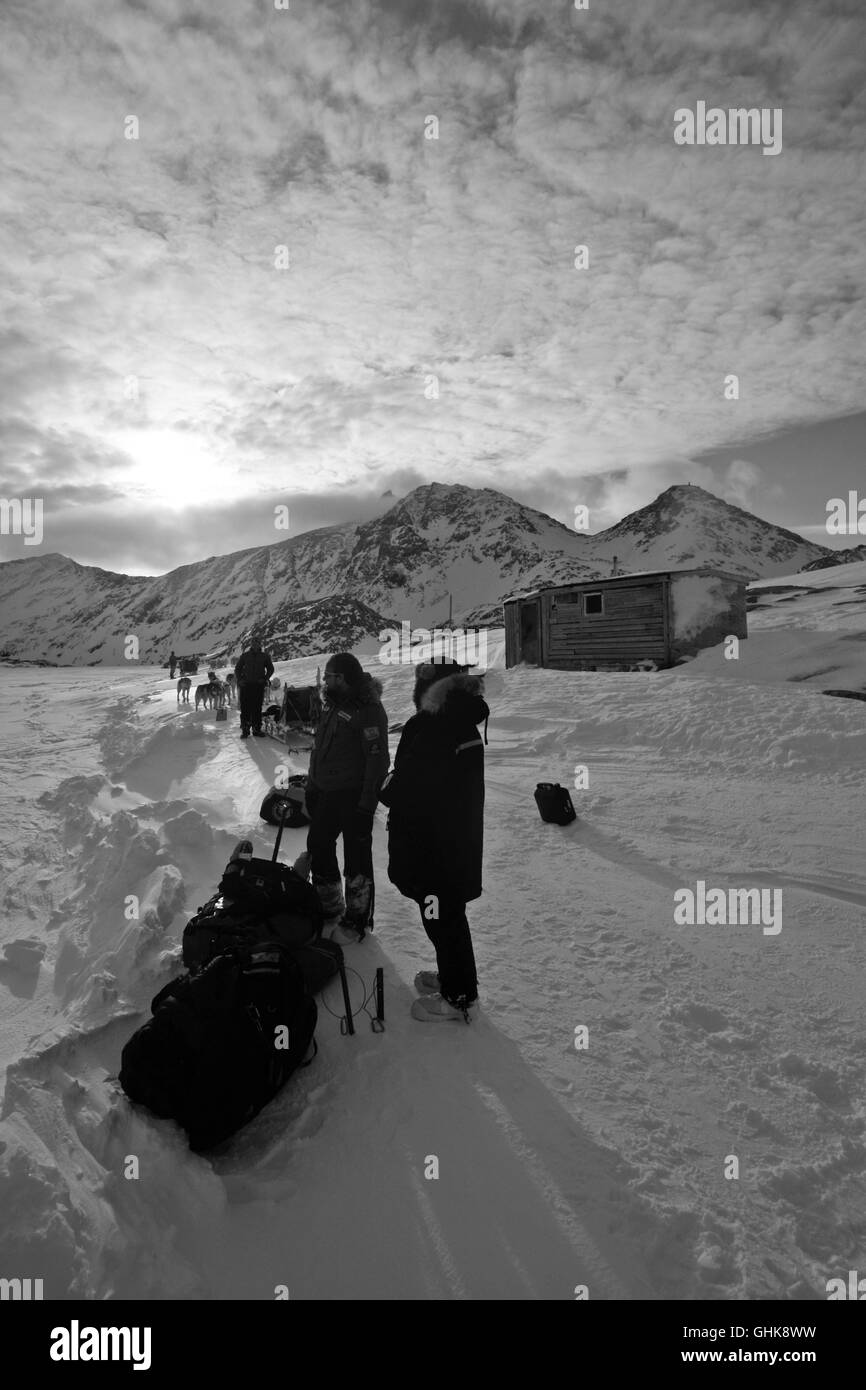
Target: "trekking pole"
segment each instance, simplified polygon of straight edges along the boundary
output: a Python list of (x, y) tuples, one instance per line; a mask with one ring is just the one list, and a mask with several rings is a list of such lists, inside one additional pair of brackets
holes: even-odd
[(346, 1033), (353, 1036), (355, 1031), (353, 1020), (347, 979), (344, 962), (341, 958), (339, 965), (339, 970), (343, 995), (345, 1014)]
[(279, 817), (279, 822), (277, 834), (272, 855), (272, 863), (277, 861), (288, 803), (284, 802), (282, 805)]
[(375, 1018), (371, 1020), (371, 1025), (372, 1031), (379, 1033), (384, 1032), (385, 1028), (384, 1017), (384, 972), (383, 967), (376, 968), (376, 1014)]

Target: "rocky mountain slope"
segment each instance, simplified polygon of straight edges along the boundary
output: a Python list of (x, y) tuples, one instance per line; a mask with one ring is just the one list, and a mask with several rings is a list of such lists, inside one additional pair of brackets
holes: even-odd
[(121, 664), (133, 658), (145, 663), (164, 662), (169, 652), (232, 653), (253, 627), (285, 657), (354, 644), (402, 621), (433, 628), (446, 622), (451, 595), (454, 623), (500, 622), (502, 599), (538, 585), (610, 575), (615, 555), (618, 570), (649, 570), (704, 562), (751, 579), (789, 572), (834, 553), (689, 485), (676, 485), (608, 530), (590, 535), (573, 529), (494, 490), (435, 483), (419, 487), (372, 521), (321, 528), (271, 544), (204, 560), (155, 577), (133, 577), (84, 566), (57, 553), (0, 564), (0, 655), (70, 664)]

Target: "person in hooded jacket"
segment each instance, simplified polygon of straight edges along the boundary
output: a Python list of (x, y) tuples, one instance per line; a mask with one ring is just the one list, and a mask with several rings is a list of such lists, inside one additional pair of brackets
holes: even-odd
[(389, 878), (403, 895), (417, 902), (423, 926), (436, 952), (437, 972), (421, 971), (414, 982), (420, 993), (410, 1012), (419, 1021), (470, 1020), (478, 995), (476, 964), (465, 905), (482, 895), (484, 776), (484, 745), (478, 728), (490, 716), (483, 694), (483, 679), (454, 662), (418, 665), (413, 698), (417, 713), (405, 724), (392, 768), (379, 797), (389, 809)]
[[(311, 819), (307, 842), (312, 878), (327, 918), (338, 918), (330, 937), (342, 944), (358, 942), (372, 925), (375, 890), (372, 855), (372, 832), (379, 790), (390, 763), (387, 716), (381, 702), (382, 683), (366, 672), (352, 653), (339, 653), (329, 658), (324, 671), (325, 698), (311, 754), (304, 806)], [(346, 899), (344, 900), (335, 843), (342, 834)]]
[(253, 637), (247, 650), (242, 653), (235, 666), (240, 710), (241, 739), (249, 738), (251, 730), (256, 737), (265, 737), (261, 724), (265, 688), (274, 671), (274, 667), (269, 653), (263, 651), (259, 640)]

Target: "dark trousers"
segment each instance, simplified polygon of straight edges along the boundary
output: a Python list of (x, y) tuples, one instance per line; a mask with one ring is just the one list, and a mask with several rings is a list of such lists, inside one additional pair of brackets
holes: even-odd
[(476, 966), (470, 931), (466, 915), (466, 903), (439, 898), (438, 919), (430, 919), (425, 915), (426, 899), (418, 900), (422, 923), (427, 935), (435, 948), (441, 995), (452, 1004), (463, 995), (469, 1004), (478, 998)]
[(261, 731), (262, 710), (264, 695), (264, 683), (244, 683), (239, 688), (240, 720), (242, 729), (249, 731), (251, 727), (255, 731)]
[(314, 883), (337, 883), (341, 879), (336, 850), (336, 839), (342, 834), (343, 844), (344, 874), (347, 879), (360, 875), (373, 879), (372, 834), (359, 834), (354, 819), (362, 791), (361, 787), (332, 791), (325, 791), (308, 786), (306, 796), (311, 819), (307, 841), (307, 846), (311, 859), (311, 875)]

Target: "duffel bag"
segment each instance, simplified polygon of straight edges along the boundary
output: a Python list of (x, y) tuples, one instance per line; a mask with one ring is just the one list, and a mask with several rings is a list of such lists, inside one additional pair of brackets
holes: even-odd
[(290, 952), (273, 943), (263, 943), (246, 950), (231, 950), (220, 955), (201, 970), (173, 981), (152, 1000), (152, 1018), (130, 1038), (123, 1050), (119, 1081), (127, 1096), (159, 1116), (173, 1119), (186, 1130), (192, 1150), (201, 1151), (217, 1146), (253, 1118), (269, 1102), (304, 1059), (314, 1038), (318, 1007), (305, 991), (302, 971)]
[(565, 826), (577, 818), (568, 789), (559, 784), (539, 783), (536, 788), (534, 797), (543, 821)]
[(295, 828), (308, 824), (310, 819), (303, 809), (308, 778), (306, 774), (297, 774), (290, 777), (285, 788), (272, 787), (266, 795), (260, 809), (260, 817), (271, 825), (283, 824)]
[(199, 968), (224, 951), (235, 948), (247, 948), (258, 940), (273, 941), (292, 950), (315, 942), (321, 932), (321, 920), (312, 918), (307, 911), (277, 911), (268, 916), (255, 912), (246, 911), (217, 894), (201, 907), (185, 926), (182, 939), (182, 960), (187, 969)]
[(269, 916), (276, 912), (289, 912), (310, 918), (317, 926), (317, 934), (321, 932), (322, 910), (318, 895), (314, 887), (288, 866), (274, 861), (251, 857), (234, 859), (228, 863), (218, 886), (218, 892), (244, 911)]

